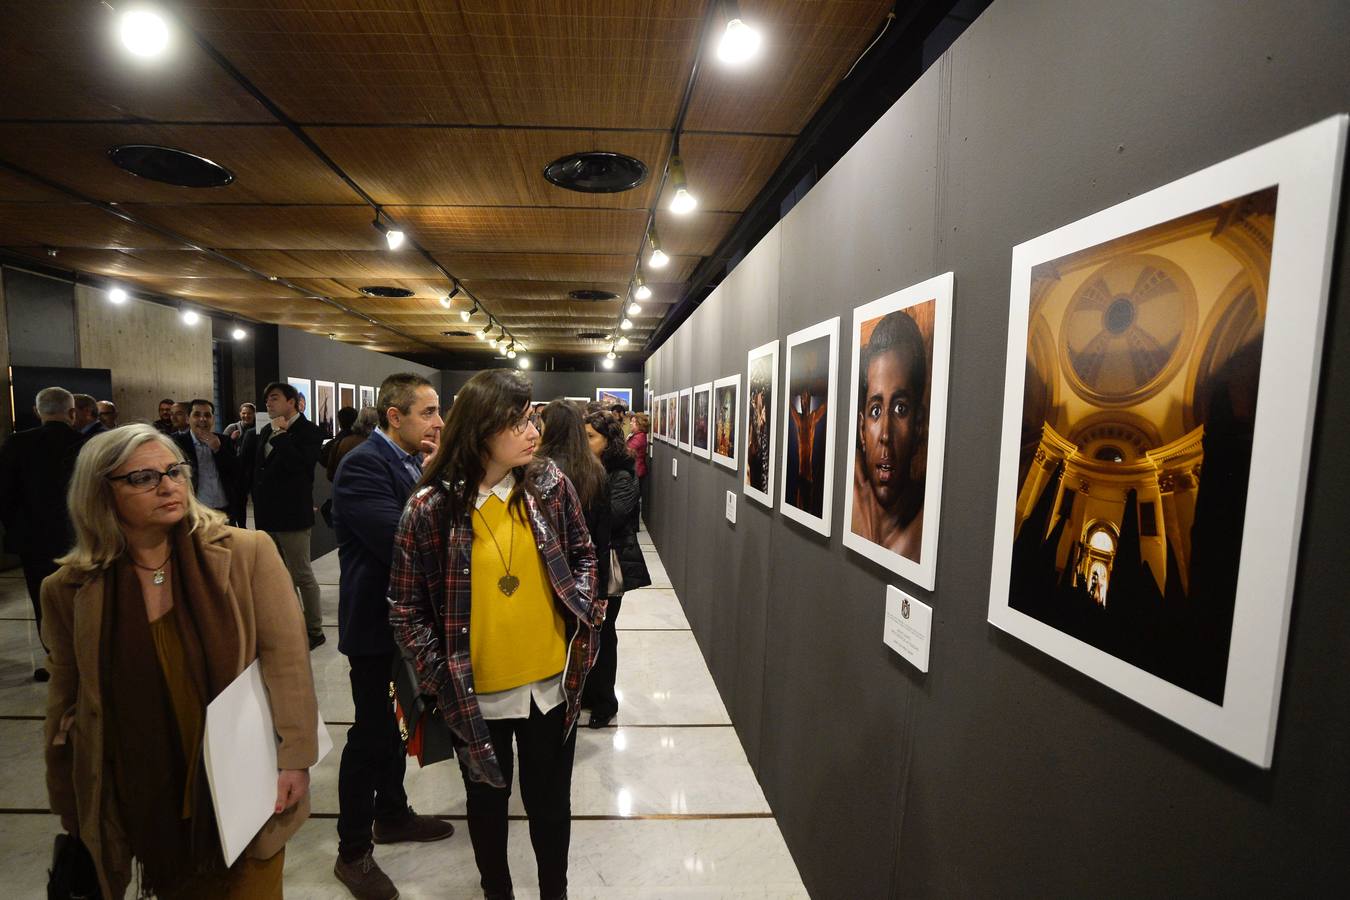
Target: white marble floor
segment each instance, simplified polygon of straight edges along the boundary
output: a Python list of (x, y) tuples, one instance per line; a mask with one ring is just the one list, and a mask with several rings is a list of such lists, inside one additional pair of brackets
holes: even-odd
[[(619, 622), (618, 715), (610, 728), (579, 728), (572, 794), (573, 822), (569, 877), (572, 898), (799, 898), (807, 895), (656, 552), (645, 531), (641, 536), (654, 586), (626, 594)], [(7, 883), (11, 897), (40, 896), (57, 823), (48, 811), (42, 774), (41, 737), (45, 689), (30, 679), (42, 656), (22, 580), (16, 572), (0, 573), (0, 857), (10, 862)], [(322, 589), (329, 642), (311, 655), (322, 714), (331, 725), (336, 750), (313, 773), (313, 817), (287, 847), (286, 895), (307, 900), (348, 896), (331, 872), (336, 852), (337, 768), (352, 712), (346, 661), (336, 650), (337, 560), (334, 552), (314, 562)], [(380, 846), (375, 855), (406, 898), (471, 898), (480, 895), (464, 816), (464, 791), (457, 768), (450, 762), (421, 769), (411, 760), (405, 785), (417, 811), (446, 817), (457, 824), (457, 834), (443, 844)], [(518, 898), (538, 897), (527, 826), (518, 797), (511, 798), (511, 860)]]

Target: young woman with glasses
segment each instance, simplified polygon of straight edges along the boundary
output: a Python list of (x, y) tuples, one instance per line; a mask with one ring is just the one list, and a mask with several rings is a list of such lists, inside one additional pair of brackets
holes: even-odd
[(596, 594), (597, 559), (574, 487), (554, 462), (534, 459), (539, 437), (529, 381), (516, 370), (481, 371), (459, 391), (442, 432), (441, 441), (405, 511), (395, 538), (389, 597), (396, 640), (415, 664), (422, 693), (434, 697), (454, 736), (467, 796), (467, 819), (482, 888), (488, 898), (513, 896), (507, 857), (508, 801), (512, 777), (512, 740), (520, 760), (521, 785), (543, 898), (566, 897), (570, 818), (570, 786), (581, 689), (596, 656), (596, 637), (604, 621), (605, 601)]

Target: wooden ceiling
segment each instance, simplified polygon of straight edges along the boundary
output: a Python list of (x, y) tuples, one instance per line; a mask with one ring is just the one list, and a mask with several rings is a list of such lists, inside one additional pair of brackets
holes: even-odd
[[(450, 286), (442, 271), (414, 250), (388, 251), (367, 203), (192, 36), (216, 50), (536, 354), (600, 355), (609, 343), (578, 338), (578, 332), (614, 332), (624, 300), (579, 302), (567, 294), (583, 288), (626, 294), (652, 204), (669, 267), (642, 271), (654, 294), (634, 321), (629, 351), (640, 351), (704, 257), (713, 253), (788, 153), (800, 132), (860, 54), (893, 4), (880, 0), (741, 0), (742, 15), (765, 34), (759, 60), (739, 70), (719, 65), (714, 48), (724, 20), (714, 0), (201, 0), (167, 4), (181, 26), (165, 59), (135, 62), (114, 39), (114, 14), (94, 0), (0, 0), (0, 164), (0, 225), (0, 250), (253, 320), (289, 325), (392, 353), (492, 353), (474, 338), (443, 333), (483, 327), (481, 314), (469, 325), (438, 302)], [(125, 143), (162, 144), (210, 158), (236, 174), (227, 188), (185, 189), (132, 176), (108, 160), (108, 148)], [(557, 188), (541, 176), (546, 164), (571, 152), (613, 150), (644, 160), (651, 176), (634, 191), (586, 195)], [(713, 17), (680, 143), (690, 187), (701, 203), (693, 215), (675, 217), (657, 192), (705, 16)], [(407, 300), (367, 298), (358, 289), (375, 283), (412, 289)], [(146, 226), (133, 224), (74, 195), (113, 205)]]

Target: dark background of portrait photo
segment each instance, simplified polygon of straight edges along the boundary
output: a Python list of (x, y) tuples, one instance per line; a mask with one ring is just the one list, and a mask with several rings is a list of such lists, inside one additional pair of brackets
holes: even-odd
[[(813, 898), (1341, 895), (1350, 876), (1350, 777), (1350, 666), (1346, 666), (1345, 536), (1350, 530), (1350, 274), (1350, 230), (1342, 197), (1273, 769), (1263, 771), (987, 624), (1014, 246), (1350, 108), (1350, 4), (1331, 0), (1293, 4), (1165, 3), (995, 0), (854, 147), (738, 262), (718, 288), (648, 360), (647, 377), (664, 392), (744, 370), (748, 350), (861, 305), (946, 271), (955, 272), (948, 424), (935, 592), (923, 591), (842, 546), (842, 491), (837, 492), (828, 539), (742, 497), (734, 525), (724, 515), (727, 491), (740, 491), (737, 474), (718, 466), (670, 466), (671, 447), (657, 446), (643, 514), (768, 803)], [(934, 608), (930, 671), (922, 675), (882, 643), (886, 586), (893, 584)], [(843, 328), (839, 358), (851, 360), (852, 328)], [(834, 477), (844, 479), (847, 454), (839, 453)], [(844, 415), (834, 438), (848, 441)]]
[[(832, 399), (828, 397), (829, 336), (821, 336), (791, 347), (788, 353), (790, 369), (785, 380), (788, 388), (785, 397), (786, 408), (783, 412), (787, 425), (786, 447), (778, 449), (783, 460), (782, 476), (786, 481), (786, 502), (816, 517), (821, 517), (824, 491), (826, 430), (828, 423), (828, 406)], [(811, 464), (813, 475), (812, 491), (804, 506), (796, 501), (799, 477), (798, 436), (797, 424), (790, 411), (798, 408), (799, 398), (803, 391), (809, 391), (812, 407), (802, 411), (807, 414), (818, 408), (827, 410), (816, 423)]]
[(706, 449), (710, 446), (711, 391), (706, 389), (701, 391), (696, 390), (693, 396), (693, 445), (700, 449)]
[[(756, 426), (750, 415), (750, 399), (758, 392), (763, 392), (765, 407), (765, 422), (762, 433), (756, 436), (757, 442), (766, 447), (773, 447), (773, 436), (777, 434), (778, 422), (778, 400), (774, 392), (774, 367), (777, 363), (777, 355), (766, 355), (755, 358), (747, 376), (747, 399), (745, 407), (746, 420), (743, 429), (746, 436), (745, 445), (748, 459), (749, 449), (755, 441), (751, 440), (751, 430)], [(772, 486), (767, 484), (751, 484), (758, 490), (769, 494)], [(763, 475), (766, 481), (771, 467), (765, 465)], [(748, 473), (745, 482), (750, 483)]]

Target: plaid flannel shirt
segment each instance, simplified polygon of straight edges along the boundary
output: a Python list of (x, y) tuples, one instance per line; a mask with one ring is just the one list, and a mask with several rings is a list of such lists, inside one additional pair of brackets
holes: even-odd
[[(391, 623), (397, 644), (414, 661), (423, 694), (437, 697), (444, 718), (456, 737), (458, 755), (474, 779), (504, 788), (505, 782), (476, 698), (470, 655), (472, 508), (457, 524), (449, 522), (449, 485), (424, 487), (414, 493), (405, 508), (395, 536), (388, 596)], [(597, 558), (574, 487), (553, 461), (541, 460), (529, 466), (526, 476), (539, 489), (540, 501), (524, 491), (527, 518), (545, 565), (554, 596), (567, 628), (568, 643), (563, 680), (566, 710), (564, 735), (570, 734), (579, 716), (582, 685), (596, 658), (606, 605), (597, 588)]]

